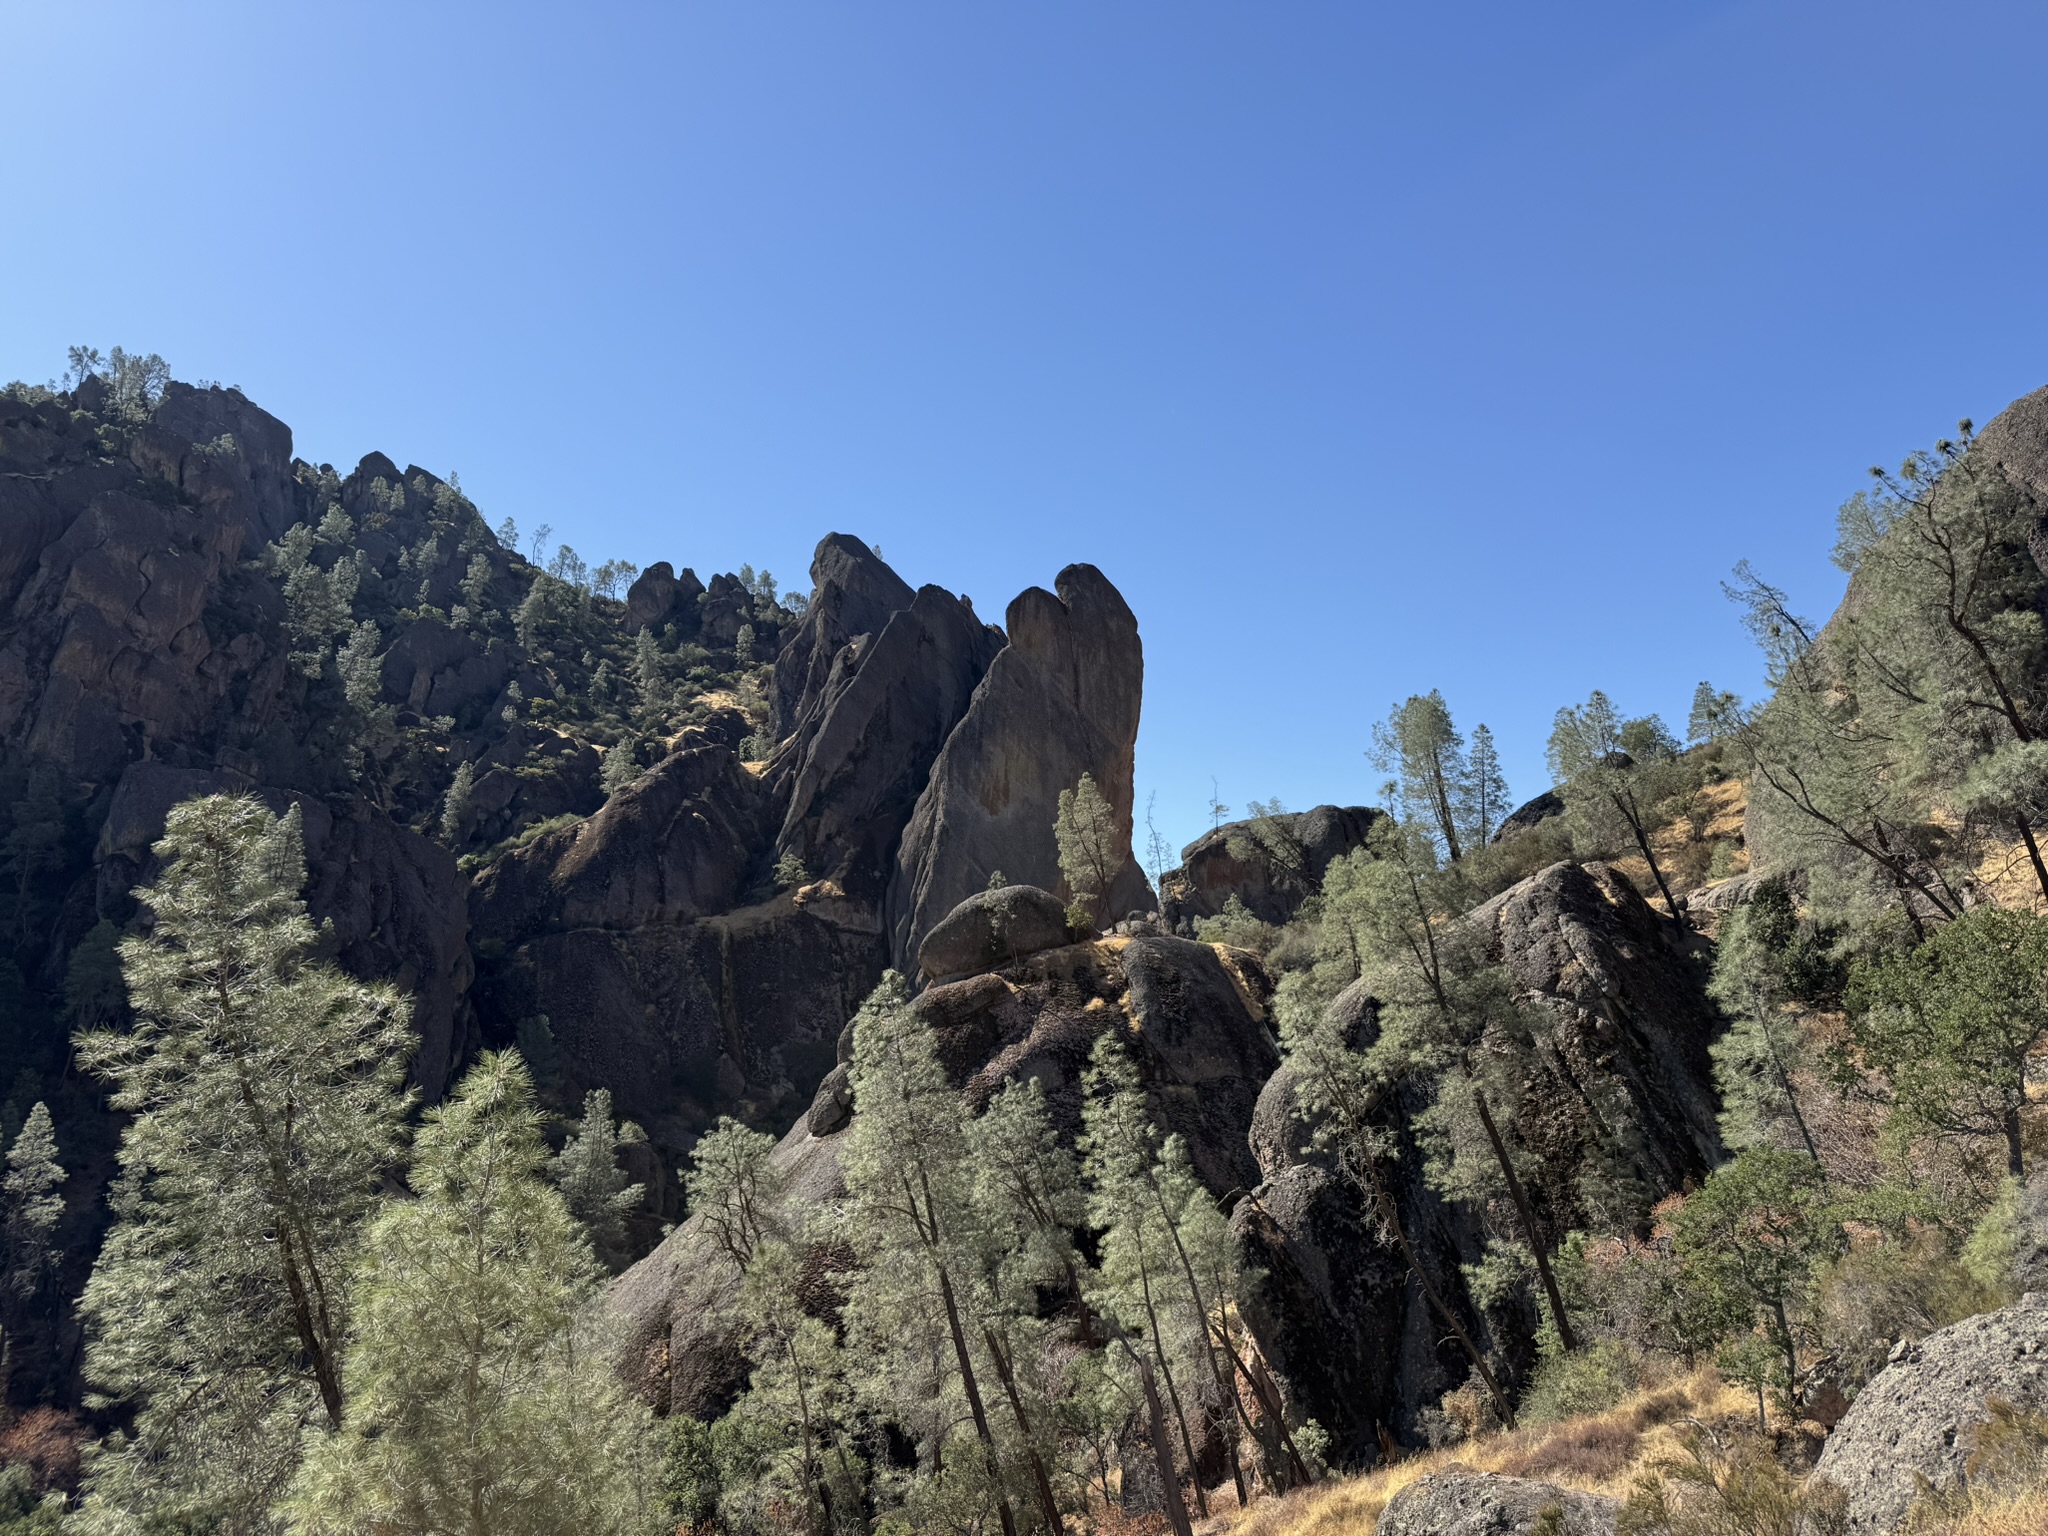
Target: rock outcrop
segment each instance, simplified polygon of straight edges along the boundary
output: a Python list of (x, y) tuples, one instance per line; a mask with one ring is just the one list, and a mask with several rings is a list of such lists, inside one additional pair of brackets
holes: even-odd
[(2015, 400), (1977, 434), (1972, 451), (1997, 463), (2013, 484), (2028, 492), (2048, 507), (2048, 386)]
[(1471, 1471), (1459, 1465), (1412, 1482), (1395, 1495), (1378, 1518), (1375, 1536), (1538, 1536), (1614, 1536), (1621, 1505), (1614, 1499), (1545, 1483)]
[[(1081, 1129), (1082, 1079), (1096, 1042), (1105, 1030), (1118, 1030), (1131, 1048), (1164, 1130), (1186, 1136), (1196, 1172), (1218, 1197), (1248, 1186), (1257, 1174), (1244, 1135), (1258, 1091), (1278, 1063), (1277, 1047), (1263, 1017), (1267, 990), (1255, 960), (1179, 939), (1111, 939), (1050, 948), (981, 975), (925, 989), (913, 1003), (934, 1028), (940, 1060), (971, 1106), (979, 1110), (1008, 1080), (1037, 1079), (1057, 1127), (1070, 1140)], [(630, 1344), (628, 1370), (650, 1401), (698, 1414), (729, 1400), (743, 1378), (743, 1365), (710, 1316), (706, 1275), (718, 1270), (696, 1222), (688, 1221), (614, 1285), (609, 1302)], [(843, 1197), (836, 1152), (853, 1113), (844, 1062), (822, 1080), (810, 1108), (773, 1154), (788, 1200), (817, 1206)]]
[(628, 634), (636, 634), (643, 630), (659, 632), (672, 623), (686, 636), (696, 634), (700, 626), (699, 599), (706, 590), (692, 570), (686, 567), (678, 577), (669, 561), (660, 561), (646, 568), (629, 586), (623, 626)]
[[(1708, 1044), (1719, 1027), (1694, 958), (1624, 879), (1600, 865), (1558, 864), (1531, 877), (1469, 914), (1543, 1021), (1533, 1075), (1501, 1128), (1524, 1157), (1524, 1177), (1542, 1243), (1554, 1245), (1573, 1229), (1591, 1227), (1584, 1173), (1605, 1160), (1611, 1184), (1633, 1187), (1642, 1204), (1703, 1175), (1719, 1156)], [(1427, 1304), (1366, 1195), (1311, 1146), (1312, 1123), (1296, 1101), (1292, 1073), (1285, 1067), (1266, 1084), (1249, 1130), (1262, 1181), (1233, 1214), (1234, 1227), (1266, 1281), (1247, 1306), (1247, 1319), (1299, 1410), (1334, 1428), (1339, 1454), (1356, 1463), (1377, 1458), (1379, 1429), (1410, 1445), (1422, 1438), (1420, 1415), (1470, 1369)], [(1387, 1196), (1435, 1285), (1512, 1380), (1534, 1362), (1527, 1345), (1534, 1317), (1486, 1314), (1465, 1295), (1461, 1267), (1480, 1258), (1485, 1227), (1514, 1231), (1520, 1216), (1511, 1207), (1483, 1213), (1448, 1204), (1417, 1174), (1422, 1159), (1410, 1127), (1423, 1106), (1405, 1086), (1385, 1099), (1382, 1124), (1403, 1148), (1392, 1164)], [(1377, 1007), (1361, 983), (1332, 1001), (1334, 1020), (1357, 1045), (1369, 1044), (1377, 1032)]]
[[(1181, 866), (1163, 876), (1159, 893), (1161, 918), (1175, 931), (1185, 931), (1194, 920), (1219, 915), (1232, 895), (1259, 920), (1277, 925), (1289, 921), (1318, 887), (1331, 862), (1363, 846), (1382, 813), (1374, 808), (1324, 805), (1302, 813), (1285, 813), (1269, 818), (1270, 826), (1258, 828), (1246, 821), (1226, 823), (1184, 848)], [(1266, 846), (1255, 830), (1282, 844), (1278, 849)]]
[[(1580, 1170), (1595, 1147), (1631, 1147), (1635, 1176), (1650, 1190), (1667, 1193), (1701, 1177), (1722, 1158), (1709, 1047), (1723, 1023), (1704, 993), (1704, 959), (1697, 946), (1651, 909), (1625, 877), (1604, 865), (1562, 862), (1543, 870), (1468, 914), (1467, 922), (1491, 928), (1491, 948), (1518, 984), (1551, 1019), (1539, 1073), (1524, 1099), (1544, 1109), (1515, 1128), (1543, 1165), (1531, 1193), (1550, 1240), (1593, 1223), (1578, 1191)], [(1605, 1101), (1593, 1098), (1587, 1085), (1601, 1085)]]
[(817, 593), (778, 662), (779, 713), (787, 731), (768, 769), (767, 781), (786, 806), (776, 841), (778, 856), (795, 856), (814, 877), (829, 878), (860, 899), (882, 902), (902, 834), (943, 745), (961, 720), (1004, 638), (978, 620), (966, 602), (930, 585), (914, 593), (859, 541), (835, 534), (821, 545), (813, 567)]
[(1115, 587), (1093, 566), (1074, 565), (1058, 574), (1055, 594), (1028, 588), (1006, 611), (1007, 642), (976, 689), (965, 715), (946, 740), (901, 840), (886, 906), (892, 956), (907, 971), (927, 933), (967, 896), (986, 887), (993, 873), (1065, 896), (1052, 829), (1059, 795), (1090, 773), (1123, 830), (1126, 856), (1106, 895), (1111, 917), (1153, 906), (1147, 882), (1128, 852), (1143, 666), (1136, 620)]
[(1563, 799), (1555, 789), (1549, 789), (1527, 801), (1506, 816), (1494, 833), (1492, 841), (1496, 843), (1516, 832), (1533, 827), (1543, 821), (1563, 815), (1566, 809)]
[(2048, 1412), (2048, 1294), (2030, 1293), (2015, 1305), (1954, 1324), (1896, 1352), (1894, 1360), (1864, 1387), (1826, 1441), (1812, 1476), (1833, 1483), (1844, 1495), (1850, 1536), (1888, 1536), (1904, 1528), (1915, 1503), (1926, 1494), (1950, 1494), (1966, 1483), (1974, 1427), (1989, 1421), (1991, 1398), (2027, 1412)]
[(1031, 886), (1013, 885), (978, 893), (960, 904), (925, 937), (918, 954), (919, 968), (928, 979), (936, 980), (993, 969), (1038, 952), (1066, 944), (1069, 940), (1065, 909), (1055, 896)]

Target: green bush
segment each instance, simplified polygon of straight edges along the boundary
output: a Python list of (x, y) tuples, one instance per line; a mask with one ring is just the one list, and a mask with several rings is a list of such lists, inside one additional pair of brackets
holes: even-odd
[(1517, 1412), (1520, 1422), (1532, 1426), (1603, 1412), (1617, 1405), (1641, 1384), (1641, 1367), (1635, 1353), (1618, 1340), (1603, 1340), (1568, 1353), (1556, 1353), (1544, 1359), (1533, 1374)]

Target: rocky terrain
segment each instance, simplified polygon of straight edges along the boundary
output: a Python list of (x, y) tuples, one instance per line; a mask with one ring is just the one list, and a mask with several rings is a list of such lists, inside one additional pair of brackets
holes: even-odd
[[(1036, 1079), (1063, 1140), (1081, 1132), (1083, 1070), (1105, 1033), (1128, 1042), (1160, 1130), (1181, 1136), (1255, 1274), (1240, 1312), (1289, 1421), (1317, 1423), (1334, 1465), (1364, 1466), (1442, 1434), (1442, 1405), (1470, 1370), (1440, 1310), (1481, 1344), (1513, 1394), (1534, 1379), (1541, 1318), (1529, 1288), (1485, 1289), (1474, 1277), (1503, 1231), (1555, 1252), (1574, 1231), (1646, 1233), (1657, 1201), (1696, 1187), (1726, 1158), (1711, 1046), (1728, 1024), (1707, 993), (1715, 926), (1756, 896), (1765, 876), (1739, 873), (1689, 897), (1694, 923), (1655, 908), (1619, 863), (1529, 856), (1455, 927), (1510, 983), (1529, 1038), (1471, 1041), (1525, 1063), (1490, 1132), (1522, 1171), (1514, 1198), (1453, 1196), (1426, 1174), (1427, 1086), (1398, 1078), (1374, 1100), (1388, 1189), (1378, 1210), (1334, 1161), (1281, 1053), (1279, 964), (1226, 939), (1231, 921), (1276, 933), (1316, 913), (1326, 873), (1375, 849), (1383, 811), (1333, 805), (1214, 828), (1153, 889), (1129, 852), (1144, 661), (1138, 621), (1106, 574), (1080, 563), (1017, 596), (996, 626), (938, 586), (913, 590), (862, 540), (835, 532), (818, 544), (806, 598), (777, 597), (772, 580), (652, 565), (621, 594), (564, 549), (544, 564), (489, 527), (455, 483), (373, 453), (347, 473), (294, 458), (290, 431), (235, 391), (171, 384), (140, 406), (90, 376), (75, 391), (0, 394), (0, 770), (7, 1130), (36, 1099), (54, 1104), (73, 1175), (65, 1196), (66, 1294), (76, 1295), (103, 1227), (113, 1117), (66, 1060), (71, 1030), (120, 1016), (110, 963), (172, 806), (199, 794), (242, 790), (303, 814), (311, 909), (340, 965), (412, 997), (412, 1083), (431, 1104), (484, 1046), (519, 1045), (558, 1117), (597, 1088), (646, 1133), (621, 1151), (645, 1193), (629, 1224), (634, 1262), (609, 1293), (634, 1385), (663, 1412), (715, 1419), (746, 1383), (709, 1238), (684, 1206), (679, 1175), (700, 1135), (726, 1115), (781, 1138), (772, 1159), (791, 1210), (827, 1211), (846, 1195), (839, 1154), (854, 1116), (849, 1019), (889, 968), (908, 978), (952, 1086), (977, 1112), (1008, 1081)], [(1918, 1489), (1962, 1476), (1959, 1428), (1992, 1397), (2036, 1406), (2042, 1341), (2034, 1299), (1906, 1348), (1847, 1412), (1819, 1467), (1849, 1490), (1852, 1530), (1893, 1530)], [(1613, 1507), (1540, 1484), (1445, 1471), (1400, 1495), (1381, 1530), (1612, 1529)], [(1119, 845), (1095, 926), (1077, 926), (1053, 831), (1059, 799), (1086, 775), (1104, 796)], [(2046, 391), (1986, 429), (1981, 450), (2048, 494)], [(76, 1330), (22, 1343), (10, 1392), (76, 1398)], [(1358, 981), (1315, 1015), (1358, 1051), (1380, 1039), (1383, 1005)], [(1549, 849), (1565, 802), (1547, 792), (1504, 819), (1492, 848)], [(821, 1273), (840, 1260), (821, 1243), (804, 1260)]]
[[(1416, 1431), (1415, 1413), (1459, 1375), (1356, 1202), (1296, 1142), (1259, 960), (1186, 937), (1232, 897), (1269, 922), (1290, 918), (1331, 860), (1362, 845), (1377, 811), (1326, 807), (1289, 819), (1306, 864), (1281, 869), (1228, 826), (1195, 843), (1157, 898), (1127, 852), (1144, 662), (1136, 618), (1104, 574), (1080, 564), (1015, 599), (998, 628), (937, 586), (914, 591), (859, 539), (834, 533), (818, 545), (808, 602), (784, 607), (731, 578), (650, 566), (618, 601), (563, 582), (500, 541), (452, 484), (374, 453), (346, 474), (293, 458), (290, 430), (234, 391), (170, 384), (148, 411), (120, 410), (91, 378), (72, 395), (0, 401), (0, 721), (25, 826), (33, 777), (61, 807), (49, 853), (13, 915), (25, 987), (14, 1099), (47, 1095), (63, 1058), (65, 982), (97, 924), (127, 925), (169, 807), (191, 795), (232, 788), (305, 809), (311, 905), (349, 971), (395, 981), (415, 997), (413, 1081), (432, 1100), (481, 1044), (521, 1042), (560, 1106), (599, 1086), (645, 1131), (643, 1234), (683, 1215), (675, 1173), (697, 1134), (722, 1113), (787, 1134), (780, 1157), (806, 1171), (794, 1186), (830, 1198), (832, 1145), (849, 1110), (841, 1029), (887, 965), (931, 982), (919, 1003), (945, 1022), (949, 1068), (969, 1096), (1022, 1073), (1039, 1077), (1069, 1132), (1078, 1126), (1079, 1069), (1101, 1029), (1131, 1034), (1161, 1107), (1270, 1274), (1257, 1330), (1287, 1389), (1356, 1455)], [(1554, 1008), (1552, 1118), (1513, 1128), (1557, 1171), (1540, 1184), (1545, 1219), (1562, 1232), (1577, 1218), (1570, 1170), (1612, 1099), (1648, 1184), (1671, 1189), (1714, 1154), (1703, 1047), (1713, 1025), (1692, 969), (1623, 881), (1560, 865), (1487, 908), (1503, 959)], [(1127, 835), (1108, 903), (1119, 933), (1071, 935), (1052, 830), (1057, 795), (1091, 774)], [(681, 1363), (678, 1271), (687, 1225), (620, 1285), (636, 1333)], [(678, 700), (664, 731), (637, 743), (602, 699), (631, 668), (643, 633), (664, 648)], [(1477, 1240), (1467, 1219), (1410, 1178), (1403, 1205), (1453, 1291)], [(1009, 882), (1000, 955), (974, 902), (996, 873)], [(350, 587), (320, 634), (305, 589), (321, 578)], [(1473, 1315), (1525, 1364), (1528, 1319)], [(345, 641), (364, 625), (369, 667), (337, 688)], [(604, 772), (608, 753), (639, 750), (637, 773)], [(548, 599), (568, 611), (528, 623)]]

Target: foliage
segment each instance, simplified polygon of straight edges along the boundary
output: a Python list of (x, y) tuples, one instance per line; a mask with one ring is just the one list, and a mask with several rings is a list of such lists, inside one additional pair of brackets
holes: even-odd
[(1396, 775), (1400, 808), (1406, 819), (1429, 828), (1442, 854), (1454, 860), (1462, 856), (1461, 823), (1468, 822), (1460, 807), (1469, 770), (1464, 741), (1439, 690), (1425, 695), (1413, 695), (1392, 709), (1387, 720), (1374, 726), (1371, 757), (1376, 767)]
[(610, 1090), (594, 1089), (585, 1094), (583, 1119), (550, 1164), (549, 1172), (572, 1213), (584, 1227), (598, 1256), (612, 1269), (622, 1268), (627, 1260), (624, 1218), (640, 1206), (645, 1191), (642, 1185), (630, 1182), (618, 1162), (617, 1149), (621, 1144), (645, 1141), (644, 1132), (630, 1122), (620, 1125), (614, 1120)]
[(1689, 771), (1676, 742), (1657, 715), (1624, 720), (1604, 693), (1595, 689), (1584, 705), (1562, 707), (1556, 715), (1545, 756), (1573, 824), (1575, 839), (1590, 852), (1609, 852), (1631, 843), (1646, 861), (1652, 877), (1672, 916), (1683, 922), (1683, 913), (1669, 885), (1649, 835), (1659, 822), (1659, 806), (1685, 786)]
[(745, 1271), (757, 1249), (777, 1232), (772, 1215), (779, 1191), (778, 1177), (769, 1159), (776, 1139), (728, 1117), (723, 1117), (697, 1141), (684, 1182), (689, 1208), (739, 1270)]
[(1782, 878), (1761, 881), (1749, 900), (1722, 921), (1708, 993), (1731, 1019), (1731, 1027), (1711, 1048), (1721, 1100), (1721, 1130), (1730, 1147), (1774, 1145), (1793, 1134), (1817, 1164), (1822, 1160), (1800, 1101), (1800, 1084), (1812, 1053), (1795, 1004), (1840, 989), (1822, 939), (1801, 926)]
[(299, 893), (305, 879), (298, 809), (278, 819), (254, 799), (212, 795), (174, 808), (156, 852), (165, 871), (137, 896), (154, 920), (147, 936), (123, 940), (120, 953), (137, 1020), (131, 1033), (85, 1032), (76, 1041), (80, 1062), (112, 1083), (111, 1104), (130, 1114), (111, 1200), (116, 1219), (85, 1292), (88, 1378), (133, 1414), (133, 1433), (112, 1436), (92, 1462), (84, 1510), (88, 1528), (118, 1529), (128, 1519), (218, 1523), (225, 1530), (268, 1530), (266, 1512), (295, 1464), (302, 1426), (342, 1420), (339, 1361), (348, 1310), (343, 1278), (380, 1179), (397, 1155), (407, 1100), (400, 1086), (412, 1047), (403, 1001), (392, 988), (353, 981), (321, 957)]
[(45, 1102), (36, 1102), (6, 1155), (4, 1180), (0, 1180), (0, 1301), (22, 1302), (41, 1295), (52, 1282), (63, 1258), (53, 1239), (65, 1205), (60, 1191), (65, 1179), (50, 1114)]
[(1842, 1246), (1841, 1228), (1829, 1205), (1825, 1183), (1816, 1162), (1803, 1154), (1760, 1147), (1747, 1149), (1712, 1174), (1672, 1217), (1674, 1253), (1684, 1266), (1681, 1284), (1695, 1296), (1702, 1311), (1721, 1320), (1723, 1336), (1745, 1337), (1758, 1326), (1785, 1367), (1783, 1382), (1788, 1388), (1801, 1380), (1799, 1347), (1802, 1317), (1816, 1273)]
[(1069, 920), (1075, 927), (1098, 926), (1106, 921), (1113, 884), (1129, 855), (1129, 834), (1089, 773), (1084, 773), (1074, 788), (1060, 791), (1054, 830), (1061, 876), (1069, 891)]
[(657, 1531), (655, 1470), (660, 1458), (652, 1415), (615, 1377), (608, 1354), (579, 1318), (603, 1274), (564, 1198), (550, 1185), (531, 1077), (515, 1053), (486, 1053), (444, 1105), (430, 1111), (418, 1137), (410, 1178), (415, 1198), (390, 1201), (370, 1226), (353, 1283), (346, 1425), (314, 1440), (289, 1501), (292, 1530), (304, 1533), (370, 1533), (396, 1529), (495, 1536), (562, 1532), (623, 1533)]
[(2048, 1025), (2048, 918), (1981, 906), (1940, 927), (1910, 953), (1878, 953), (1857, 967), (1849, 991), (1851, 1033), (1861, 1060), (1838, 1055), (1836, 1075), (1851, 1087), (1862, 1086), (1864, 1065), (1881, 1071), (1895, 1135), (1908, 1139), (1925, 1135), (2000, 1138), (2005, 1144), (2008, 1171), (2017, 1178), (2025, 1172), (2020, 1116), (2026, 1105), (2025, 1053)]

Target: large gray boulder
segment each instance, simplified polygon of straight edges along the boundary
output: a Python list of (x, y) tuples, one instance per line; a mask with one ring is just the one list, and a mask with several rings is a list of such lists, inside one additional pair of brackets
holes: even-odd
[[(1595, 1223), (1579, 1199), (1580, 1174), (1592, 1149), (1604, 1144), (1630, 1146), (1644, 1187), (1669, 1192), (1703, 1176), (1722, 1157), (1709, 1046), (1723, 1022), (1705, 993), (1696, 944), (1652, 910), (1623, 875), (1602, 864), (1561, 862), (1536, 873), (1468, 914), (1522, 991), (1534, 997), (1551, 1021), (1540, 1077), (1525, 1099), (1544, 1108), (1516, 1130), (1543, 1162), (1531, 1192), (1550, 1242)], [(1600, 1112), (1613, 1123), (1602, 1127), (1581, 1084), (1611, 1081), (1614, 1090)]]
[(1547, 1536), (1613, 1536), (1621, 1506), (1614, 1499), (1544, 1483), (1476, 1472), (1457, 1465), (1415, 1481), (1395, 1495), (1378, 1519), (1375, 1536), (1527, 1536), (1540, 1530)]
[(1276, 816), (1272, 831), (1294, 844), (1278, 858), (1250, 834), (1251, 823), (1240, 821), (1218, 827), (1183, 849), (1181, 865), (1161, 878), (1161, 914), (1169, 926), (1220, 914), (1232, 896), (1263, 922), (1286, 923), (1318, 887), (1331, 862), (1363, 846), (1383, 813), (1372, 807), (1321, 805), (1309, 811)]
[(1902, 1529), (1915, 1502), (1927, 1493), (1950, 1493), (1965, 1484), (1973, 1427), (1989, 1421), (1988, 1400), (1996, 1398), (2024, 1411), (2048, 1411), (2048, 1294), (2030, 1293), (2013, 1306), (1959, 1322), (1899, 1351), (1896, 1359), (1867, 1384), (1829, 1436), (1812, 1476), (1834, 1483), (1845, 1495), (1848, 1530), (1854, 1536), (1887, 1536)]
[[(1065, 894), (1053, 831), (1059, 794), (1089, 773), (1112, 809), (1128, 849), (1134, 791), (1134, 757), (1142, 690), (1143, 657), (1136, 619), (1114, 586), (1093, 566), (1073, 565), (1058, 574), (1055, 594), (1031, 587), (1011, 603), (1006, 615), (1007, 642), (976, 689), (967, 711), (945, 743), (903, 835), (888, 895), (887, 918), (896, 965), (907, 971), (927, 933), (1000, 870), (1009, 880)], [(1107, 896), (1111, 916), (1150, 909), (1153, 897), (1128, 850)]]
[(2013, 401), (1978, 434), (1972, 452), (1998, 464), (2010, 482), (2048, 504), (2048, 386)]
[(918, 954), (919, 967), (925, 976), (934, 980), (998, 968), (1030, 954), (1068, 943), (1067, 919), (1062, 903), (1048, 892), (1026, 885), (1012, 885), (976, 893), (962, 902), (925, 937)]

